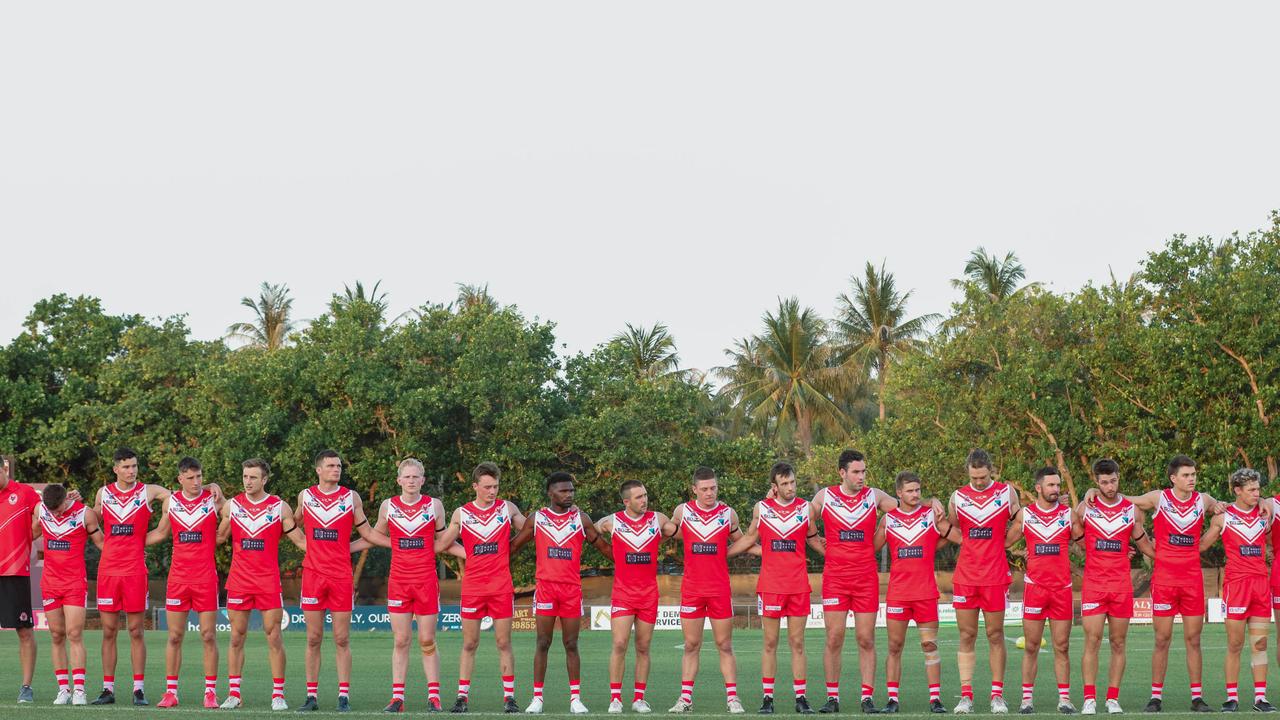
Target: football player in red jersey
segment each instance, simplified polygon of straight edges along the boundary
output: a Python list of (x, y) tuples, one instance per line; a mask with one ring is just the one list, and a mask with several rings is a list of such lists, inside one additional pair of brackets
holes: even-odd
[(1226, 557), (1222, 597), (1226, 607), (1227, 652), (1224, 662), (1227, 700), (1222, 707), (1222, 712), (1235, 712), (1239, 710), (1238, 687), (1242, 652), (1246, 639), (1246, 624), (1251, 653), (1251, 666), (1254, 689), (1253, 711), (1274, 712), (1275, 708), (1266, 700), (1266, 683), (1268, 663), (1267, 640), (1271, 616), (1268, 571), (1265, 554), (1265, 539), (1268, 527), (1273, 521), (1269, 508), (1259, 503), (1261, 478), (1256, 470), (1242, 468), (1233, 472), (1229, 482), (1235, 501), (1226, 507), (1225, 512), (1214, 516), (1199, 545), (1200, 552), (1205, 552), (1221, 536)]
[(264, 488), (270, 477), (270, 466), (264, 459), (252, 458), (242, 462), (242, 493), (224, 503), (218, 534), (218, 542), (232, 542), (232, 562), (226, 581), (227, 609), (232, 631), (227, 655), (229, 692), (220, 708), (232, 710), (241, 706), (241, 684), (244, 661), (244, 649), (251, 612), (256, 609), (261, 613), (273, 683), (271, 710), (286, 710), (285, 689), (286, 658), (281, 631), (283, 608), (279, 555), (279, 539), (284, 536), (305, 553), (306, 543), (302, 529), (297, 524), (292, 508), (278, 496), (268, 494)]
[(556, 623), (560, 622), (570, 690), (570, 712), (577, 715), (588, 712), (580, 697), (580, 657), (577, 646), (582, 614), (581, 556), (584, 542), (592, 544), (606, 556), (611, 554), (610, 545), (599, 533), (587, 514), (574, 506), (575, 488), (573, 474), (561, 471), (552, 473), (547, 477), (545, 489), (550, 505), (533, 512), (513, 540), (511, 547), (513, 553), (532, 540), (536, 548), (536, 588), (534, 598), (536, 634), (533, 674), (533, 698), (525, 712), (537, 714), (543, 711), (543, 692), (548, 654)]
[(994, 465), (988, 453), (976, 448), (967, 457), (965, 467), (969, 482), (954, 492), (949, 502), (949, 523), (960, 531), (961, 543), (953, 577), (953, 600), (959, 633), (957, 660), (962, 697), (954, 711), (960, 715), (973, 711), (972, 681), (975, 665), (975, 649), (980, 611), (984, 615), (991, 673), (991, 712), (997, 714), (1008, 713), (1003, 696), (1003, 680), (1006, 661), (1003, 626), (1010, 576), (1004, 545), (1008, 524), (1019, 508), (1016, 493), (1009, 486), (994, 479)]
[(1080, 503), (1075, 510), (1075, 536), (1084, 539), (1085, 559), (1081, 597), (1081, 610), (1085, 639), (1082, 661), (1082, 679), (1085, 687), (1082, 714), (1096, 714), (1096, 685), (1104, 621), (1107, 626), (1111, 653), (1106, 708), (1109, 714), (1123, 713), (1118, 698), (1126, 664), (1126, 640), (1133, 609), (1133, 594), (1129, 560), (1131, 544), (1149, 557), (1154, 557), (1154, 550), (1144, 529), (1142, 512), (1119, 493), (1119, 465), (1113, 460), (1103, 458), (1093, 464), (1093, 474), (1097, 493)]
[(694, 681), (697, 675), (704, 632), (704, 618), (709, 618), (725, 685), (728, 712), (739, 715), (745, 711), (737, 694), (736, 663), (732, 643), (732, 600), (727, 561), (727, 547), (741, 537), (738, 516), (734, 510), (718, 500), (718, 481), (714, 471), (706, 466), (695, 470), (692, 489), (694, 500), (679, 505), (672, 514), (672, 521), (678, 528), (676, 536), (684, 543), (684, 571), (681, 590), (681, 620), (684, 644), (680, 698), (668, 712), (683, 713), (691, 711)]
[(159, 501), (162, 506), (168, 502), (172, 492), (162, 486), (137, 482), (138, 462), (136, 453), (128, 448), (120, 448), (113, 454), (113, 471), (116, 479), (98, 491), (94, 508), (104, 535), (104, 546), (98, 569), (96, 599), (102, 625), (102, 646), (103, 690), (92, 705), (115, 704), (114, 677), (117, 660), (117, 638), (119, 627), (119, 613), (125, 613), (130, 643), (133, 675), (133, 703), (140, 706), (148, 704), (144, 692), (144, 675), (146, 663), (146, 648), (144, 634), (144, 618), (148, 603), (148, 574), (146, 564), (145, 543), (152, 512), (151, 503)]
[(178, 679), (181, 667), (183, 642), (190, 610), (197, 613), (203, 649), (203, 666), (205, 677), (203, 707), (214, 710), (219, 706), (216, 695), (218, 654), (216, 630), (218, 603), (218, 582), (215, 555), (219, 517), (223, 502), (222, 492), (216, 484), (204, 485), (201, 464), (191, 456), (179, 460), (177, 479), (181, 489), (164, 502), (161, 518), (156, 528), (147, 534), (147, 545), (155, 544), (173, 538), (172, 551), (166, 595), (166, 615), (168, 634), (165, 657), (166, 671), (166, 690), (157, 707), (165, 708), (178, 706)]
[(810, 503), (814, 520), (821, 520), (825, 547), (824, 569), (822, 575), (822, 602), (826, 639), (823, 656), (827, 700), (818, 713), (839, 712), (840, 680), (848, 614), (853, 613), (861, 679), (861, 708), (864, 713), (875, 713), (873, 697), (876, 660), (875, 632), (876, 616), (879, 610), (879, 577), (873, 542), (878, 512), (887, 512), (897, 507), (898, 501), (881, 490), (867, 486), (865, 456), (857, 450), (847, 449), (840, 454), (837, 469), (841, 482), (818, 492)]
[[(1151, 586), (1155, 643), (1152, 655), (1151, 697), (1145, 709), (1148, 713), (1162, 710), (1163, 690), (1175, 616), (1182, 615), (1185, 652), (1190, 688), (1192, 712), (1212, 712), (1202, 693), (1202, 653), (1200, 641), (1206, 607), (1199, 547), (1204, 519), (1219, 512), (1226, 507), (1207, 494), (1196, 491), (1197, 465), (1190, 457), (1179, 455), (1170, 460), (1166, 471), (1172, 488), (1126, 497), (1139, 509), (1153, 513), (1153, 534), (1155, 557)], [(1085, 499), (1092, 500), (1092, 488)]]
[(793, 465), (779, 461), (770, 469), (770, 496), (755, 505), (751, 522), (747, 530), (728, 550), (728, 556), (733, 557), (756, 545), (758, 540), (762, 560), (757, 585), (758, 608), (762, 618), (763, 638), (761, 661), (763, 699), (759, 714), (774, 713), (774, 686), (777, 668), (777, 648), (782, 617), (788, 618), (788, 636), (796, 713), (812, 714), (806, 695), (806, 657), (804, 635), (810, 608), (810, 593), (805, 546), (811, 546), (821, 554), (823, 547), (807, 501), (797, 498), (797, 483)]
[(1025, 649), (1022, 662), (1022, 697), (1020, 713), (1034, 713), (1032, 700), (1046, 618), (1050, 624), (1058, 693), (1058, 712), (1072, 715), (1076, 710), (1070, 699), (1070, 667), (1069, 654), (1070, 632), (1074, 614), (1070, 558), (1068, 554), (1074, 535), (1074, 517), (1071, 505), (1061, 500), (1061, 478), (1056, 467), (1041, 467), (1035, 474), (1036, 501), (1018, 511), (1007, 531), (1006, 545), (1011, 546), (1025, 539), (1024, 609), (1023, 622)]
[(937, 643), (939, 594), (934, 567), (937, 547), (958, 540), (958, 532), (948, 523), (940, 503), (934, 498), (928, 507), (922, 503), (922, 484), (918, 474), (903, 470), (894, 479), (899, 505), (885, 513), (876, 530), (874, 545), (876, 552), (888, 544), (892, 560), (886, 598), (886, 619), (888, 643), (886, 669), (887, 703), (880, 712), (889, 714), (898, 713), (902, 652), (909, 623), (915, 620), (925, 661), (931, 713), (946, 713), (941, 698), (941, 658)]
[[(393, 632), (392, 675), (392, 695), (384, 712), (403, 712), (405, 707), (405, 689), (413, 622), (417, 620), (419, 644), (428, 693), (428, 710), (434, 713), (441, 710), (439, 690), (439, 659), (435, 637), (439, 610), (439, 582), (437, 577), (435, 548), (436, 536), (445, 527), (443, 502), (421, 493), (425, 478), (425, 468), (417, 458), (407, 458), (399, 463), (397, 479), (402, 494), (382, 501), (374, 531), (387, 538), (391, 553), (391, 566), (387, 589), (388, 610)], [(352, 552), (368, 548), (370, 544), (362, 538), (353, 543)]]
[[(84, 705), (88, 702), (84, 692), (86, 653), (82, 636), (87, 598), (86, 543), (91, 540), (100, 550), (104, 541), (94, 513), (79, 501), (70, 498), (64, 485), (46, 485), (42, 492), (42, 503), (33, 521), (33, 536), (43, 537), (44, 563), (41, 579), (41, 598), (50, 633), (55, 679), (60, 687), (54, 705)], [(69, 666), (67, 648), (68, 641), (70, 645)]]
[(437, 540), (437, 551), (459, 552), (454, 540), (460, 541), (465, 570), (461, 582), (461, 606), (462, 648), (459, 659), (458, 697), (450, 712), (468, 713), (470, 683), (483, 617), (492, 618), (504, 693), (504, 713), (520, 713), (515, 697), (515, 666), (511, 643), (511, 631), (514, 612), (514, 593), (510, 567), (510, 546), (513, 528), (522, 528), (526, 520), (515, 503), (499, 498), (500, 470), (495, 463), (481, 462), (472, 471), (475, 500), (456, 509), (452, 514), (449, 525)]
[(635, 660), (632, 710), (642, 714), (652, 711), (645, 697), (650, 668), (650, 647), (657, 618), (659, 597), (657, 581), (658, 550), (663, 538), (674, 535), (676, 527), (664, 514), (648, 510), (648, 494), (644, 484), (637, 480), (627, 480), (619, 487), (625, 510), (603, 517), (595, 524), (600, 533), (609, 535), (614, 563), (614, 576), (611, 594), (611, 623), (612, 645), (609, 664), (610, 696), (609, 714), (622, 713), (622, 683), (631, 633), (635, 634)]
[(343, 463), (337, 451), (326, 449), (317, 454), (315, 465), (318, 484), (300, 491), (295, 516), (302, 523), (306, 540), (300, 603), (304, 614), (307, 636), (305, 659), (307, 694), (300, 711), (318, 711), (318, 685), (326, 610), (331, 612), (338, 685), (337, 711), (350, 711), (349, 688), (351, 675), (350, 624), (354, 598), (354, 583), (350, 555), (352, 530), (373, 544), (385, 544), (387, 540), (374, 532), (366, 517), (359, 494), (340, 485)]

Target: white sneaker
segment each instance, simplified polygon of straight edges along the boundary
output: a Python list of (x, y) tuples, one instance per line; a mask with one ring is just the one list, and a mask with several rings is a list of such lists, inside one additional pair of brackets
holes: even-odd
[(74, 706), (81, 706), (88, 704), (87, 697), (83, 689), (73, 690), (71, 704)]
[(1022, 701), (1019, 710), (1020, 714), (1029, 714), (1034, 713), (1034, 709), (1032, 701)]
[(667, 711), (670, 713), (689, 713), (692, 709), (692, 703), (684, 700), (685, 699), (678, 699), (674, 705)]
[(1076, 710), (1075, 706), (1069, 700), (1060, 698), (1057, 707), (1060, 714), (1075, 714)]
[(990, 710), (992, 714), (1007, 714), (1008, 710), (1006, 703), (1002, 696), (997, 695), (992, 697), (990, 703)]
[[(570, 703), (570, 712), (573, 714), (586, 714), (590, 711), (582, 702), (580, 698), (573, 698)], [(619, 706), (620, 708), (620, 701)]]
[(1123, 711), (1117, 699), (1109, 699), (1104, 703), (1109, 714), (1122, 714)]
[(288, 710), (289, 707), (285, 698), (281, 696), (272, 697), (271, 706), (271, 710), (278, 711)]
[(543, 711), (543, 699), (539, 697), (534, 697), (531, 702), (524, 711), (527, 714), (541, 714)]
[(1084, 700), (1081, 710), (1081, 715), (1095, 715), (1097, 710), (1096, 704), (1096, 700), (1092, 698), (1088, 698)]
[(646, 700), (640, 699), (641, 700), (636, 700), (632, 703), (631, 708), (635, 713), (646, 714), (653, 712)]
[(606, 711), (610, 714), (619, 714), (623, 712), (623, 705), (621, 699), (612, 699)]
[(745, 709), (739, 699), (736, 696), (727, 700), (727, 711), (731, 714), (741, 714), (745, 712)]
[(956, 706), (953, 711), (956, 714), (970, 714), (973, 710), (973, 699), (966, 697), (962, 697), (960, 701)]
[(220, 709), (229, 710), (239, 708), (241, 704), (241, 701), (239, 697), (232, 695), (228, 695), (227, 697), (220, 706)]
[(66, 705), (71, 702), (72, 696), (70, 692), (64, 689), (59, 689), (58, 693), (53, 702), (54, 705)]

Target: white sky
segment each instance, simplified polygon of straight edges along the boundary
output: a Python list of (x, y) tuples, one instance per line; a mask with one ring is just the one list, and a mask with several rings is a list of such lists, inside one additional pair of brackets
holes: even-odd
[(0, 340), (13, 337), (35, 300), (59, 292), (99, 295), (111, 313), (186, 314), (197, 338), (214, 338), (249, 312), (237, 303), (266, 280), (290, 285), (299, 318), (315, 317), (343, 283), (382, 281), (395, 314), (426, 300), (449, 301), (458, 282), (487, 283), (498, 300), (558, 324), (557, 336), (571, 350), (588, 349), (630, 323), (668, 322), (687, 366), (714, 367), (734, 338), (754, 332), (777, 296), (796, 295), (826, 315), (866, 260), (886, 261), (903, 286), (915, 288), (914, 312), (945, 312), (956, 294), (949, 284), (974, 246), (1018, 253), (1034, 279), (1061, 291), (1129, 272), (1172, 233), (1219, 235), (1263, 226), (1280, 201), (1279, 6), (1273, 3), (764, 3), (684, 2), (426, 2), (5, 3), (0, 18)]

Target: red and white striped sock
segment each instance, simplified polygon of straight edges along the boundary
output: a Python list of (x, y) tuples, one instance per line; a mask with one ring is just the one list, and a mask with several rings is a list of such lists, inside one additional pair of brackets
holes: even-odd
[(1058, 693), (1060, 701), (1069, 701), (1070, 697), (1070, 684), (1058, 683)]
[(1230, 683), (1226, 683), (1225, 687), (1226, 691), (1226, 701), (1238, 701), (1238, 683), (1232, 682)]
[(144, 674), (133, 674), (133, 687), (134, 691), (140, 691), (144, 690)]
[(620, 703), (622, 695), (622, 682), (610, 682), (610, 698), (611, 702), (616, 701)]
[(205, 689), (206, 693), (211, 690), (216, 693), (217, 681), (217, 675), (205, 675)]
[(828, 698), (838, 700), (839, 696), (839, 682), (826, 682), (826, 693)]
[(681, 680), (681, 691), (679, 699), (687, 703), (692, 703), (692, 695), (694, 687), (694, 680)]
[(543, 699), (543, 691), (544, 683), (540, 682), (533, 682), (533, 699)]
[(634, 691), (633, 702), (644, 700), (646, 688), (646, 683), (636, 682), (634, 685)]
[(775, 678), (771, 677), (762, 677), (761, 680), (763, 697), (774, 697), (775, 682)]
[(725, 683), (725, 687), (726, 697), (729, 701), (737, 698), (737, 687), (736, 683)]
[(277, 697), (281, 698), (285, 697), (285, 678), (273, 678), (273, 684), (272, 697), (273, 699)]
[(338, 698), (349, 698), (349, 682), (338, 682)]
[(440, 682), (428, 682), (428, 701), (434, 700), (439, 701), (440, 697)]
[(170, 692), (177, 696), (178, 690), (178, 676), (166, 675), (166, 692)]
[(803, 678), (798, 679), (793, 679), (793, 689), (796, 698), (805, 697), (807, 690), (807, 681)]
[(861, 694), (860, 699), (864, 700), (873, 698), (874, 689), (871, 685), (867, 684), (861, 684)]
[(69, 691), (69, 674), (67, 669), (55, 669), (55, 677), (60, 691)]
[(103, 675), (103, 686), (104, 690), (114, 693), (114, 675)]
[[(1026, 684), (1025, 682), (1022, 686), (1022, 701), (1027, 704), (1033, 700), (1034, 684)], [(996, 693), (993, 682), (993, 688), (992, 692), (994, 697)]]
[(405, 696), (405, 683), (396, 683), (392, 682), (391, 700), (399, 700), (403, 701)]
[(899, 698), (899, 682), (886, 682), (887, 699), (891, 702), (897, 702)]
[(1003, 682), (993, 680), (991, 684), (991, 698), (999, 697), (1003, 697)]
[(504, 700), (508, 698), (514, 698), (515, 692), (515, 675), (504, 675), (502, 678)]
[(1266, 694), (1266, 681), (1254, 682), (1254, 697), (1256, 703), (1261, 700), (1265, 700)]
[(1083, 690), (1083, 697), (1086, 701), (1092, 699), (1096, 700), (1096, 685), (1085, 684)]
[(241, 698), (241, 693), (240, 689), (241, 683), (241, 675), (228, 675), (229, 691), (229, 697)]
[(569, 681), (570, 700), (572, 701), (580, 698), (580, 679), (574, 678)]
[(1118, 700), (1119, 688), (1113, 686), (1109, 686), (1107, 690), (1106, 697), (1107, 700)]
[(973, 699), (973, 693), (971, 684), (967, 683), (961, 683), (961, 697), (964, 698)]
[(928, 687), (929, 689), (930, 701), (939, 700), (940, 702), (941, 688), (940, 683), (936, 684), (931, 683)]
[(86, 671), (84, 668), (74, 668), (71, 673), (73, 690), (84, 692)]
[(1151, 699), (1162, 699), (1163, 687), (1163, 683), (1151, 682)]
[(1201, 684), (1197, 683), (1189, 683), (1191, 697), (1193, 700), (1197, 698), (1203, 698), (1202, 688)]
[(458, 697), (465, 698), (469, 698), (469, 693), (470, 683), (468, 679), (459, 679), (457, 693)]
[(308, 680), (306, 683), (306, 693), (308, 697), (313, 697), (318, 698), (318, 681), (313, 682)]

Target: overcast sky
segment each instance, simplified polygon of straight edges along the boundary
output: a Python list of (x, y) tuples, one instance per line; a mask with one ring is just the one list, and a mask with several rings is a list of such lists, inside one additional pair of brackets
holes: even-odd
[(4, 3), (0, 20), (0, 339), (14, 336), (35, 300), (60, 292), (99, 296), (112, 313), (185, 314), (196, 338), (214, 338), (249, 313), (237, 303), (266, 280), (291, 286), (298, 318), (314, 318), (343, 283), (382, 281), (395, 314), (426, 301), (450, 301), (458, 282), (487, 284), (498, 300), (557, 323), (557, 337), (573, 352), (606, 340), (626, 324), (668, 323), (687, 367), (717, 366), (734, 338), (753, 333), (778, 296), (795, 295), (827, 316), (864, 261), (887, 262), (919, 313), (947, 311), (966, 256), (976, 246), (1018, 253), (1033, 279), (1061, 292), (1130, 272), (1173, 233), (1218, 235), (1261, 227), (1280, 204), (1280, 4), (1044, 3), (456, 2), (255, 2)]

